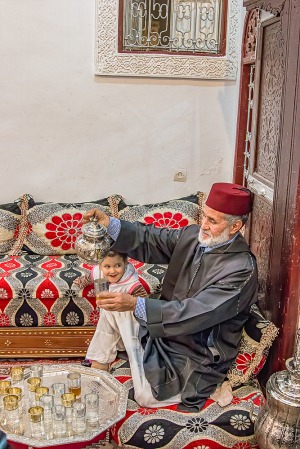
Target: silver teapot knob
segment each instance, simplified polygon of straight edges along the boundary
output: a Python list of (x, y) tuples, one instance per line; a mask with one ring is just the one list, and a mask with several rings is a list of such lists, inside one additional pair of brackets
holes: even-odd
[(82, 227), (82, 233), (77, 238), (74, 245), (76, 253), (80, 259), (89, 264), (96, 264), (103, 260), (106, 257), (110, 250), (110, 238), (107, 232), (106, 227), (99, 223), (95, 215), (90, 220), (90, 222), (86, 224)]

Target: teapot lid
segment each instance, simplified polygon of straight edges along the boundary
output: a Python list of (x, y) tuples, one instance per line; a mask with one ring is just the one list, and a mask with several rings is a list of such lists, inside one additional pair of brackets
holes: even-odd
[(87, 237), (95, 239), (95, 240), (100, 239), (107, 233), (105, 226), (99, 223), (96, 216), (93, 216), (90, 220), (90, 222), (86, 224), (82, 227), (82, 234)]

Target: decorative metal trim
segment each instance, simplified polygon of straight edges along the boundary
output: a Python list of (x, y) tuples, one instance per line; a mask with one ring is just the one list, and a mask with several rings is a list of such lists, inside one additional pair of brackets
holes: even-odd
[(238, 61), (238, 49), (239, 27), (241, 0), (228, 0), (228, 7), (227, 32), (226, 52), (226, 56), (204, 56), (164, 54), (144, 54), (118, 53), (118, 20), (119, 0), (96, 0), (96, 37), (95, 60), (95, 75), (159, 77), (192, 78), (207, 79), (220, 79), (235, 80), (237, 75)]
[(274, 193), (273, 189), (269, 187), (265, 184), (248, 174), (247, 179), (247, 186), (249, 190), (258, 195), (264, 198), (270, 202), (272, 205), (273, 201), (273, 197)]

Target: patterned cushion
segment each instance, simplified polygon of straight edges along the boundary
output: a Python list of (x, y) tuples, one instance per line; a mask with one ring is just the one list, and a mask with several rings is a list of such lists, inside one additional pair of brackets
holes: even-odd
[[(76, 238), (81, 232), (82, 222), (81, 222), (83, 214), (93, 208), (97, 208), (110, 215), (111, 207), (110, 198), (90, 202), (74, 204), (52, 203), (37, 203), (36, 206), (28, 211), (28, 220), (30, 231), (24, 243), (33, 253), (44, 255), (52, 255), (75, 254), (74, 245)], [(120, 207), (125, 207), (124, 202)]]
[(149, 224), (153, 223), (157, 227), (179, 228), (191, 224), (198, 224), (201, 218), (202, 206), (205, 196), (203, 193), (199, 192), (180, 199), (171, 200), (167, 202), (145, 205), (130, 205), (124, 208), (119, 214), (119, 218), (131, 222), (138, 221)]
[(247, 382), (257, 376), (257, 375), (263, 367), (267, 358), (269, 350), (279, 331), (273, 323), (265, 319), (260, 312), (255, 303), (251, 308), (250, 317), (244, 327), (238, 355), (228, 371), (228, 378), (231, 385), (236, 386)]
[[(128, 448), (136, 448), (149, 449), (162, 447), (166, 449), (228, 449), (259, 449), (255, 441), (253, 424), (250, 420), (249, 415), (252, 399), (258, 406), (262, 395), (259, 384), (255, 381), (234, 390), (234, 397), (230, 405), (222, 408), (210, 398), (201, 412), (195, 413), (177, 412), (177, 405), (161, 408), (150, 409), (141, 407), (132, 399), (128, 400), (127, 412), (125, 418), (112, 427), (112, 435), (117, 444), (124, 445)], [(131, 373), (127, 362), (118, 359), (112, 366), (112, 374), (129, 389), (129, 398), (133, 398)]]
[[(15, 201), (17, 202), (0, 205), (0, 254), (6, 254), (11, 251), (15, 243), (18, 236), (19, 230), (19, 226), (21, 218), (21, 211), (18, 205), (18, 200)], [(29, 209), (35, 205), (33, 199), (29, 199)]]
[[(79, 276), (87, 274), (92, 267), (80, 261), (76, 255), (52, 256), (46, 256), (31, 254), (23, 254), (19, 256), (0, 256), (0, 326), (85, 326), (96, 325), (100, 314), (96, 309), (94, 288), (93, 284), (88, 286), (82, 291), (72, 284), (74, 279)], [(163, 268), (159, 266), (149, 265), (145, 267), (140, 267), (139, 272), (140, 279), (148, 293), (155, 295), (160, 286)]]

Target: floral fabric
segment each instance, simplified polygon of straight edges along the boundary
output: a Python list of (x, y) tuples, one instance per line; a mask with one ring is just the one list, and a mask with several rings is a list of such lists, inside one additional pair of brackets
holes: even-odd
[(75, 254), (74, 246), (76, 239), (81, 232), (83, 214), (93, 208), (97, 208), (108, 214), (109, 212), (109, 205), (106, 199), (88, 203), (70, 204), (50, 203), (38, 204), (28, 211), (28, 221), (31, 231), (27, 236), (24, 243), (29, 250), (36, 254), (45, 255), (52, 255)]
[(264, 318), (255, 304), (251, 306), (250, 317), (245, 326), (243, 332), (239, 352), (235, 360), (232, 364), (228, 372), (228, 378), (232, 385), (237, 385), (240, 383), (244, 383), (256, 377), (263, 367), (267, 358), (270, 347), (278, 333), (278, 330), (274, 324)]
[(254, 435), (254, 427), (249, 416), (252, 399), (258, 405), (262, 395), (257, 381), (235, 389), (231, 404), (223, 408), (209, 398), (202, 412), (194, 413), (189, 413), (177, 411), (177, 405), (161, 408), (148, 409), (141, 407), (132, 399), (133, 395), (131, 374), (128, 362), (117, 360), (112, 364), (111, 371), (112, 375), (128, 388), (129, 396), (126, 417), (111, 428), (112, 435), (116, 443), (130, 449), (140, 448), (145, 449), (155, 448), (176, 449), (258, 449)]
[(199, 205), (202, 204), (203, 194), (199, 192), (184, 198), (172, 200), (167, 202), (145, 205), (130, 205), (124, 208), (119, 214), (119, 218), (130, 222), (139, 221), (148, 224), (152, 224), (156, 227), (180, 228), (191, 224), (198, 224), (199, 222), (202, 209)]

